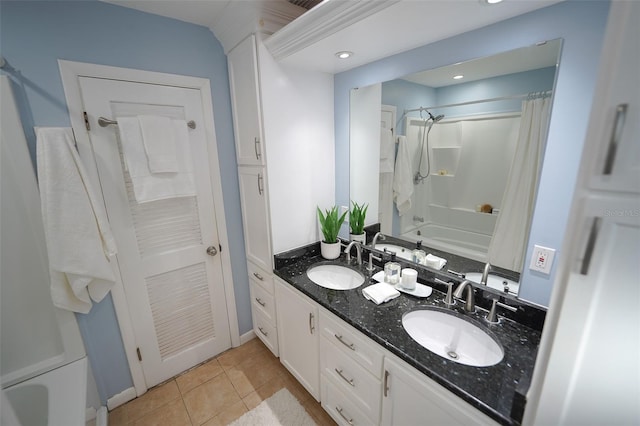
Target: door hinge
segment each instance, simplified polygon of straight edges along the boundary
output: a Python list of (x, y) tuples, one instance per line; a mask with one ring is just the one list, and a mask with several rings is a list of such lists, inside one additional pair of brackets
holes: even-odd
[(220, 243), (219, 244), (219, 250), (220, 254), (222, 251), (222, 247)]
[(84, 110), (83, 115), (84, 121), (86, 130), (88, 131), (92, 130), (91, 129), (87, 113)]
[(137, 356), (139, 361), (141, 362), (142, 360), (141, 352), (139, 346), (137, 349), (136, 347)]

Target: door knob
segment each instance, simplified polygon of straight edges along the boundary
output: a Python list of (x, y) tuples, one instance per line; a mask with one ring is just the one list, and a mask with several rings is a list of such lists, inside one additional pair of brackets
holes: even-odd
[(206, 249), (206, 253), (211, 256), (215, 256), (218, 252), (218, 251), (214, 246), (210, 246)]

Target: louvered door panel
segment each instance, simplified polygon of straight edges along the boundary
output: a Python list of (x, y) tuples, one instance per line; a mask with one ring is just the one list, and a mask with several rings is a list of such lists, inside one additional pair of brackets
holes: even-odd
[(212, 315), (211, 306), (208, 299), (208, 289), (206, 273), (204, 264), (197, 264), (188, 267), (147, 278), (146, 283), (161, 357), (163, 360), (172, 355), (215, 336), (215, 330)]

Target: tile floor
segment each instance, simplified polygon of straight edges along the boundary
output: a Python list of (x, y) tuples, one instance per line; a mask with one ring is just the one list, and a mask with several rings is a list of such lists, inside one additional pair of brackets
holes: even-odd
[(319, 426), (336, 424), (314, 399), (297, 381), (259, 339), (255, 338), (243, 345), (229, 350), (206, 362), (150, 390), (142, 396), (110, 411), (108, 421), (109, 426), (140, 425), (168, 425), (172, 426), (193, 425), (226, 425), (239, 417), (282, 388), (287, 388), (299, 401)]

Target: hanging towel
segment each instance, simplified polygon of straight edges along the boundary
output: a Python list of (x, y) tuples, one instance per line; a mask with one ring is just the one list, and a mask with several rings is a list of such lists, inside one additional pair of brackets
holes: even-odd
[(182, 120), (171, 120), (173, 133), (175, 138), (178, 173), (150, 173), (138, 118), (134, 117), (118, 117), (117, 122), (126, 168), (131, 178), (137, 203), (142, 203), (165, 199), (196, 195), (195, 183), (186, 121)]
[(394, 161), (395, 145), (393, 141), (392, 133), (390, 129), (381, 128), (380, 143), (380, 173), (394, 173)]
[(398, 210), (399, 216), (402, 216), (405, 212), (411, 208), (411, 197), (413, 193), (413, 173), (411, 163), (408, 143), (405, 136), (398, 136), (398, 152), (396, 158), (394, 179), (393, 186), (394, 198)]
[(385, 302), (392, 300), (400, 295), (399, 291), (394, 288), (394, 286), (384, 282), (382, 282), (369, 286), (361, 290), (365, 298), (372, 301), (378, 305)]
[(64, 309), (87, 314), (91, 310), (92, 300), (98, 302), (103, 299), (116, 281), (108, 258), (116, 253), (116, 247), (102, 203), (92, 190), (85, 171), (70, 136), (64, 128), (37, 128), (37, 166), (43, 221), (50, 268), (51, 292), (54, 305)]
[(143, 143), (148, 162), (149, 169), (151, 173), (171, 172), (176, 173), (178, 169), (175, 140), (172, 120), (169, 117), (141, 115), (138, 119), (142, 134)]

